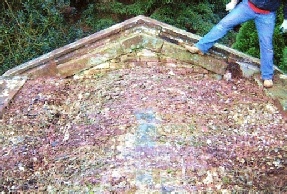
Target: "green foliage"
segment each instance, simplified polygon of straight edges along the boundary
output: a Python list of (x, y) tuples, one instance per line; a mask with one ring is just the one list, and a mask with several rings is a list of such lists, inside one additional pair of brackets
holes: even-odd
[(81, 22), (85, 24), (84, 25), (88, 26), (91, 29), (88, 31), (96, 32), (94, 31), (99, 31), (103, 29), (107, 28), (111, 26), (117, 22), (109, 15), (104, 15), (103, 17), (103, 14), (101, 15), (98, 14), (98, 10), (95, 8), (98, 7), (94, 4), (90, 4), (86, 10), (84, 12), (83, 10)]
[(100, 3), (102, 2), (96, 3), (96, 5), (97, 11), (100, 13), (110, 14), (114, 14), (118, 15), (119, 19), (121, 17), (125, 18), (126, 17), (132, 17), (138, 15), (143, 15), (148, 12), (148, 11), (154, 3), (156, 1), (152, 0), (148, 0), (146, 1), (142, 0), (138, 0), (133, 3), (129, 4), (125, 4), (118, 1), (114, 1), (107, 3)]
[(281, 62), (279, 66), (279, 68), (286, 72), (287, 72), (287, 48), (286, 46), (283, 50), (283, 52), (282, 57), (280, 62)]
[(7, 9), (1, 12), (2, 20), (0, 27), (0, 36), (1, 42), (0, 51), (1, 55), (0, 58), (1, 65), (0, 74), (2, 74), (9, 69), (26, 61), (64, 45), (78, 38), (83, 37), (83, 33), (79, 30), (77, 26), (68, 26), (65, 22), (60, 12), (52, 0), (41, 1), (35, 0), (30, 0), (22, 4), (21, 9), (14, 11), (12, 5), (5, 1)]
[(173, 25), (177, 27), (197, 34), (202, 35), (208, 32), (216, 22), (218, 22), (220, 18), (213, 14), (213, 5), (205, 2), (200, 2), (196, 4), (190, 3), (184, 3), (171, 6), (167, 5), (163, 6), (156, 10), (151, 14), (151, 17), (163, 22)]
[(282, 12), (283, 7), (281, 7), (281, 8), (278, 12), (276, 26), (274, 34), (274, 40), (273, 44), (274, 48), (274, 60), (276, 65), (282, 70), (287, 73), (287, 65), (286, 54), (287, 40), (287, 36), (286, 34), (282, 34), (279, 30), (279, 28), (282, 23), (284, 18), (283, 15), (283, 10)]

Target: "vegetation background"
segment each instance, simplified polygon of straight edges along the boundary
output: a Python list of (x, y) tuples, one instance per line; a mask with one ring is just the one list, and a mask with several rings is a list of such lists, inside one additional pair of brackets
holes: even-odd
[[(225, 5), (229, 0), (155, 0), (1, 0), (0, 6), (0, 76), (9, 69), (76, 40), (138, 15), (144, 15), (175, 26), (185, 30), (202, 36), (206, 33), (226, 14)], [(247, 22), (242, 25), (237, 27), (219, 42), (256, 57), (259, 57), (259, 48), (256, 29), (253, 22)], [(279, 31), (279, 26), (283, 20), (282, 7), (277, 15), (277, 25), (274, 36), (275, 65), (287, 73), (287, 39)]]

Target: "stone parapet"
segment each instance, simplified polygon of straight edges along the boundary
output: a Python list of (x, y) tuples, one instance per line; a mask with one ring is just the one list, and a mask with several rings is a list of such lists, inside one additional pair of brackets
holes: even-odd
[[(156, 20), (141, 15), (138, 16), (86, 37), (27, 62), (7, 71), (3, 76), (25, 75), (32, 77), (37, 77), (39, 71), (39, 76), (43, 76), (43, 72), (53, 63), (57, 66), (53, 71), (55, 76), (69, 76), (83, 69), (91, 68), (101, 63), (105, 63), (112, 59), (136, 50), (144, 48), (163, 54), (170, 54), (165, 51), (169, 46), (171, 51), (175, 49), (180, 50), (177, 42), (182, 42), (186, 44), (192, 44), (199, 40), (200, 36), (195, 35)], [(222, 59), (232, 58), (235, 61), (247, 62), (254, 65), (259, 65), (259, 60), (217, 43), (211, 51), (211, 57), (216, 56)], [(178, 60), (188, 60), (191, 56), (187, 54), (180, 54)], [(48, 72), (50, 77), (52, 72)], [(204, 60), (205, 64), (208, 60)]]

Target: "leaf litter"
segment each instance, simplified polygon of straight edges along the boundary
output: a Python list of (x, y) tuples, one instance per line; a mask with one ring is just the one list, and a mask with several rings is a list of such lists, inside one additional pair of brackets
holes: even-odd
[(7, 110), (0, 127), (0, 167), (1, 171), (0, 182), (0, 190), (6, 192), (68, 192), (85, 193), (89, 192), (102, 193), (166, 193), (217, 192), (223, 193), (242, 192), (287, 192), (287, 147), (286, 122), (270, 98), (265, 95), (262, 89), (250, 80), (245, 79), (221, 80), (215, 80), (211, 74), (195, 74), (188, 68), (177, 68), (159, 66), (150, 68), (140, 67), (112, 71), (106, 74), (101, 74), (90, 77), (78, 75), (68, 79), (48, 78), (30, 79), (19, 92)]

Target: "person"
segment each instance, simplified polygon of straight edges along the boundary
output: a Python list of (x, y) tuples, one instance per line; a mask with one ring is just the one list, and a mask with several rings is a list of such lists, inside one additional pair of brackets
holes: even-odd
[[(207, 53), (210, 48), (220, 39), (225, 36), (225, 34), (236, 26), (250, 20), (254, 20), (256, 27), (259, 39), (260, 51), (260, 64), (261, 77), (265, 88), (269, 88), (273, 86), (273, 76), (274, 72), (273, 61), (273, 35), (275, 26), (276, 12), (282, 3), (280, 0), (243, 0), (239, 2), (239, 0), (231, 0), (230, 3), (226, 4), (226, 10), (230, 12), (216, 25), (204, 36), (193, 46), (185, 45), (185, 48), (192, 53), (197, 54), (203, 54)], [(280, 28), (283, 33), (287, 33), (287, 0), (284, 0), (284, 7), (283, 11), (284, 16), (284, 20)]]

